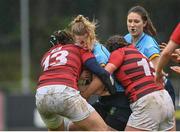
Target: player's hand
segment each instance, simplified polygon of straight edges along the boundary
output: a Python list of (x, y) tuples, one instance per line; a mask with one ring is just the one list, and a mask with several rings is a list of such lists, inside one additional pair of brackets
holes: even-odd
[(80, 79), (85, 80), (91, 80), (92, 75), (90, 71), (86, 70), (82, 70), (84, 71), (81, 73)]
[(180, 63), (180, 49), (175, 49), (175, 50), (171, 55), (171, 60), (172, 60), (177, 63)]
[(174, 71), (180, 74), (180, 66), (171, 66), (170, 68)]
[(110, 78), (108, 78), (104, 76), (101, 77), (105, 78), (103, 79), (107, 81), (104, 82), (105, 88), (109, 93), (113, 95), (114, 93), (115, 95), (116, 91), (114, 80), (111, 74), (109, 77)]
[(156, 72), (155, 79), (156, 84), (160, 86), (162, 86), (164, 83), (164, 78), (169, 75), (163, 71), (161, 72)]
[(95, 95), (104, 96), (110, 95), (110, 94), (105, 87), (106, 86), (101, 87), (100, 89), (96, 90)]
[(98, 95), (102, 96), (107, 96), (111, 95), (108, 91), (104, 91), (100, 94)]
[(163, 42), (159, 45), (160, 49), (160, 52), (162, 52), (166, 46), (168, 44), (164, 42)]

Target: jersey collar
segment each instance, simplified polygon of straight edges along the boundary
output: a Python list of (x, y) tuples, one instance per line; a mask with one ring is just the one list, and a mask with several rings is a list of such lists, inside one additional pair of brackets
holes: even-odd
[(139, 45), (145, 36), (145, 33), (143, 32), (135, 44), (135, 45), (138, 49)]

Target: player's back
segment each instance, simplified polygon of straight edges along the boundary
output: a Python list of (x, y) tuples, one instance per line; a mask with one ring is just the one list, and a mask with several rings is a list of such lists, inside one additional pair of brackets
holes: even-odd
[(132, 48), (132, 46), (130, 46), (126, 47), (117, 49), (120, 51), (118, 52), (124, 52), (124, 59), (122, 64), (120, 68), (116, 74), (120, 80), (122, 85), (124, 86), (126, 90), (125, 91), (129, 98), (131, 102), (133, 102), (140, 98), (148, 93), (161, 89), (163, 88), (158, 86), (157, 86), (154, 81), (154, 76), (153, 74), (154, 70), (152, 66), (150, 64), (148, 59), (135, 48)]
[(40, 76), (38, 86), (39, 87), (47, 85), (54, 85), (61, 84), (69, 86), (77, 89), (77, 80), (79, 77), (81, 71), (83, 59), (82, 61), (82, 53), (84, 53), (84, 50), (79, 47), (72, 44), (61, 45), (59, 44), (50, 49), (44, 56), (41, 63), (44, 73)]

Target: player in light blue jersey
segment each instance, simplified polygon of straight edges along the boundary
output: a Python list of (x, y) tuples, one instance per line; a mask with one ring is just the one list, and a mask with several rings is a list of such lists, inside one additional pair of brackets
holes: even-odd
[[(151, 36), (143, 32), (139, 38), (135, 43), (136, 48), (148, 58), (151, 60), (156, 57), (158, 57), (160, 53), (160, 49), (158, 44), (155, 39)], [(132, 37), (130, 33), (126, 35), (125, 38), (128, 43), (132, 43)]]
[[(115, 80), (115, 85), (117, 93), (116, 95), (102, 96), (100, 96), (98, 100), (94, 103), (92, 105), (101, 116), (106, 122), (109, 125), (113, 128), (117, 129), (118, 130), (124, 130), (126, 124), (128, 120), (129, 116), (131, 112), (129, 105), (128, 100), (124, 93), (124, 88), (116, 81)], [(98, 42), (96, 42), (92, 50), (93, 54), (94, 54), (97, 61), (101, 66), (105, 66), (108, 61), (110, 54), (108, 50), (101, 44)]]
[[(134, 44), (138, 50), (146, 56), (153, 64), (155, 69), (156, 69), (159, 59), (160, 53), (160, 49), (157, 42), (156, 41), (153, 37), (154, 37), (157, 35), (156, 30), (153, 25), (149, 16), (147, 12), (143, 7), (139, 6), (134, 6), (128, 11), (127, 20), (127, 27), (129, 32), (130, 33), (124, 36), (126, 37), (124, 37), (128, 43)], [(169, 93), (173, 101), (173, 102), (175, 106), (175, 92), (173, 87), (169, 79), (165, 79), (165, 88)]]
[[(113, 95), (107, 95), (105, 96), (101, 94), (99, 94), (100, 96), (96, 102), (92, 104), (93, 106), (96, 110), (98, 112), (108, 125), (115, 129), (122, 131), (125, 129), (129, 116), (131, 112), (129, 105), (128, 99), (125, 95), (124, 90), (122, 86), (115, 84), (117, 93)], [(73, 21), (71, 24), (71, 31), (78, 45), (83, 45), (83, 47), (88, 49), (92, 51), (94, 54), (97, 61), (101, 66), (105, 66), (108, 61), (110, 54), (108, 50), (101, 44), (97, 41), (95, 33), (95, 23), (91, 22), (82, 16), (82, 17), (77, 20)], [(87, 88), (81, 95), (88, 99), (93, 92), (93, 89), (89, 89)], [(94, 81), (95, 79), (91, 80)]]
[[(105, 48), (107, 47), (105, 47), (97, 41), (96, 41), (93, 47), (92, 51), (95, 56), (96, 59), (98, 63), (99, 64), (103, 67), (107, 64), (110, 54), (110, 52)], [(116, 81), (115, 80), (115, 85), (117, 93), (118, 92), (124, 92), (124, 88), (120, 85), (122, 84), (120, 84)]]

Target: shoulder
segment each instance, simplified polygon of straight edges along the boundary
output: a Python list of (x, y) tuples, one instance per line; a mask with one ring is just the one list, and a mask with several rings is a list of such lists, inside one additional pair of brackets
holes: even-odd
[(122, 47), (124, 48), (119, 48), (112, 52), (111, 54), (115, 57), (117, 58), (117, 56), (119, 56), (120, 54), (120, 56), (124, 54), (124, 50), (125, 51), (127, 47)]
[(140, 43), (139, 44), (141, 48), (146, 49), (155, 48), (159, 49), (159, 45), (155, 39), (156, 38), (154, 38), (151, 36), (147, 34), (144, 34), (144, 35)]
[(132, 37), (130, 33), (129, 33), (124, 36), (125, 40), (129, 43), (131, 43), (131, 41)]
[(93, 50), (94, 50), (101, 47), (102, 44), (98, 43), (100, 42), (96, 42), (94, 45)]
[(154, 37), (151, 36), (147, 34), (145, 34), (144, 39), (144, 43), (148, 43), (150, 45), (157, 45), (158, 44)]
[(137, 51), (137, 48), (132, 44), (129, 45), (125, 47), (124, 48), (124, 49), (128, 49), (128, 48), (132, 49), (136, 49)]
[(96, 42), (94, 45), (94, 49), (95, 49), (98, 48), (96, 49), (101, 48), (105, 46), (101, 43), (97, 41)]
[(106, 52), (107, 48), (102, 44), (98, 42), (97, 41), (94, 45), (93, 52), (99, 51), (97, 52), (104, 51), (104, 49), (106, 53), (107, 51)]

